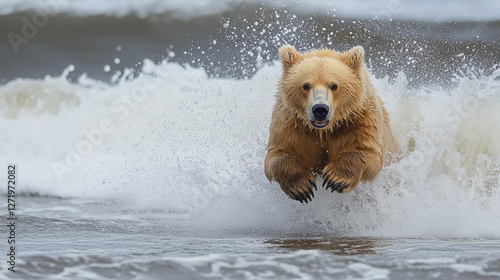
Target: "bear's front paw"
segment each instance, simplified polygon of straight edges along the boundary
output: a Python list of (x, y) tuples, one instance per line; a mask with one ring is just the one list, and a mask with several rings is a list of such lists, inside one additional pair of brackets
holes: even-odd
[(341, 170), (340, 168), (336, 168), (334, 164), (330, 162), (325, 168), (323, 172), (323, 186), (327, 189), (331, 188), (331, 192), (337, 191), (339, 193), (346, 193), (351, 191), (355, 189), (359, 183), (360, 179), (356, 172), (349, 172), (346, 170)]
[(314, 196), (313, 189), (317, 190), (315, 179), (311, 174), (311, 178), (305, 177), (299, 178), (287, 183), (280, 183), (282, 190), (291, 198), (300, 201), (301, 203), (311, 201)]

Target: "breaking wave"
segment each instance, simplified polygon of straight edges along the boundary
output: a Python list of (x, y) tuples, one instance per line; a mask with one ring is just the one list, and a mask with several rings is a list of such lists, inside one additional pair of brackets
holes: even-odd
[(281, 71), (279, 66), (266, 65), (251, 79), (235, 80), (208, 78), (204, 70), (181, 66), (166, 61), (157, 65), (146, 59), (139, 75), (127, 71), (111, 85), (82, 76), (73, 84), (66, 78), (74, 68), (70, 65), (61, 76), (41, 79), (16, 79), (0, 87), (0, 125), (4, 132), (0, 150), (2, 167), (12, 163), (18, 164), (19, 190), (24, 193), (64, 197), (88, 198), (115, 202), (123, 207), (137, 209), (162, 209), (176, 216), (181, 227), (212, 230), (266, 232), (288, 232), (346, 236), (464, 237), (473, 236), (500, 237), (500, 119), (500, 69), (488, 76), (474, 77), (456, 76), (454, 88), (445, 89), (437, 87), (408, 88), (406, 74), (400, 73), (395, 81), (372, 78), (378, 92), (386, 102), (391, 115), (394, 130), (403, 147), (405, 156), (400, 162), (384, 168), (373, 182), (360, 184), (357, 190), (348, 194), (333, 194), (320, 189), (311, 203), (303, 205), (286, 197), (276, 183), (270, 184), (264, 176), (263, 165), (276, 84)]

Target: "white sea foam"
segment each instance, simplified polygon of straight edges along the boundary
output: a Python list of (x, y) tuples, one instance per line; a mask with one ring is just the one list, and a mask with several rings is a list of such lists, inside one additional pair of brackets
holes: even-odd
[(457, 78), (458, 86), (449, 90), (425, 88), (408, 89), (406, 77), (401, 73), (393, 84), (386, 79), (372, 80), (391, 112), (394, 130), (404, 149), (405, 156), (399, 163), (386, 167), (373, 182), (361, 184), (356, 191), (348, 194), (332, 194), (320, 188), (311, 203), (303, 205), (286, 197), (276, 183), (270, 184), (264, 176), (263, 165), (276, 84), (281, 70), (279, 66), (265, 66), (252, 79), (240, 80), (208, 79), (204, 71), (166, 62), (158, 66), (146, 61), (144, 71), (136, 79), (126, 75), (112, 86), (82, 76), (77, 83), (68, 83), (66, 76), (71, 67), (59, 77), (47, 77), (42, 80), (18, 79), (0, 87), (0, 126), (3, 130), (0, 164), (16, 163), (18, 167), (18, 191), (58, 196), (111, 200), (138, 209), (164, 209), (179, 214), (181, 226), (221, 231), (284, 232), (354, 236), (421, 237), (500, 237), (500, 94), (499, 70), (489, 76), (474, 78)]
[(278, 253), (268, 252), (264, 254), (206, 254), (198, 256), (158, 256), (154, 255), (110, 256), (86, 256), (71, 254), (66, 254), (58, 256), (26, 256), (19, 260), (19, 266), (23, 268), (18, 270), (14, 276), (5, 268), (5, 264), (0, 263), (1, 272), (4, 278), (25, 279), (66, 279), (70, 278), (87, 279), (105, 278), (113, 279), (126, 277), (131, 279), (156, 278), (166, 275), (176, 279), (196, 279), (205, 278), (228, 279), (358, 279), (368, 280), (393, 279), (389, 276), (396, 275), (400, 278), (409, 279), (452, 278), (495, 279), (500, 276), (495, 266), (498, 261), (498, 257), (477, 252), (467, 252), (478, 255), (462, 258), (446, 258), (432, 257), (425, 259), (411, 259), (407, 261), (401, 260), (401, 254), (396, 257), (387, 256), (382, 254), (372, 258), (368, 256), (339, 256), (323, 250), (299, 250), (294, 252), (282, 252)]
[(152, 15), (168, 14), (172, 17), (187, 20), (198, 17), (220, 14), (233, 9), (240, 4), (265, 4), (280, 8), (286, 7), (301, 13), (305, 12), (317, 14), (326, 14), (358, 18), (438, 20), (443, 21), (453, 20), (460, 21), (493, 20), (500, 20), (498, 11), (500, 5), (497, 1), (481, 0), (472, 1), (464, 0), (453, 1), (445, 0), (437, 1), (431, 0), (419, 1), (387, 0), (365, 1), (361, 0), (349, 1), (326, 1), (320, 0), (306, 1), (284, 0), (275, 1), (249, 0), (245, 1), (239, 0), (195, 0), (191, 1), (173, 0), (166, 1), (152, 0), (116, 0), (100, 1), (96, 0), (83, 2), (63, 0), (35, 1), (4, 0), (0, 9), (0, 15), (29, 10), (43, 11), (49, 14), (60, 13), (67, 13), (82, 16), (95, 15), (124, 16), (130, 14), (136, 14), (143, 18)]

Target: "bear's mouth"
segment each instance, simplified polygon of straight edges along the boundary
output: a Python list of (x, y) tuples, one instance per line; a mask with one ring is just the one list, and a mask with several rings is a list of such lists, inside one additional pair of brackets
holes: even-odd
[(329, 120), (319, 121), (313, 121), (312, 119), (311, 123), (314, 127), (319, 128), (323, 128), (325, 127), (329, 124)]

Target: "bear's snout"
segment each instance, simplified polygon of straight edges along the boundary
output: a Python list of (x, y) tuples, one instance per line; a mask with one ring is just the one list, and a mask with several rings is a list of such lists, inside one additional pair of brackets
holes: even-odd
[(315, 115), (316, 120), (325, 120), (329, 112), (329, 107), (325, 104), (317, 104), (313, 106), (312, 110), (314, 117)]
[(322, 128), (326, 127), (329, 123), (329, 121), (333, 114), (333, 110), (331, 102), (331, 97), (329, 91), (325, 88), (321, 87), (319, 88), (312, 88), (310, 96), (309, 94), (307, 109), (307, 114), (310, 120), (312, 125), (316, 128)]

